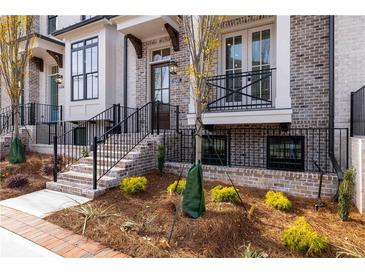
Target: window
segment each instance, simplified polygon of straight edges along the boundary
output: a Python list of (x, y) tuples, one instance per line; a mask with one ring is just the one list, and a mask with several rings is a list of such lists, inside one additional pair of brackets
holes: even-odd
[(84, 100), (91, 99), (98, 99), (98, 38), (92, 38), (87, 40), (86, 40), (72, 44), (71, 48), (72, 52), (72, 56), (71, 60), (72, 66), (72, 101)]
[(170, 48), (166, 48), (162, 49), (156, 50), (152, 52), (152, 62), (158, 61), (169, 60), (170, 58)]
[(242, 94), (238, 93), (230, 94), (234, 91), (239, 90), (242, 86), (242, 79), (241, 75), (239, 75), (242, 71), (243, 60), (242, 51), (242, 36), (233, 36), (235, 37), (230, 37), (226, 39), (225, 47), (226, 57), (225, 72), (227, 77), (226, 84), (227, 89), (226, 93), (231, 95), (225, 98), (227, 102), (238, 102), (242, 100)]
[(214, 165), (222, 165), (222, 163), (225, 167), (227, 164), (227, 137), (223, 135), (215, 135), (209, 136), (205, 135), (203, 136), (202, 145), (202, 162), (203, 164)]
[(87, 20), (95, 16), (93, 15), (82, 15), (81, 17), (81, 21)]
[(272, 169), (287, 170), (300, 171), (304, 171), (304, 136), (268, 136), (267, 139), (268, 146), (267, 147), (267, 168)]
[(57, 20), (58, 16), (56, 15), (49, 15), (48, 18), (48, 34), (51, 34), (57, 30)]
[[(251, 65), (252, 71), (270, 70), (270, 29), (266, 29), (260, 31), (252, 32), (251, 42), (252, 54), (252, 58)], [(270, 78), (266, 78), (252, 85), (251, 92), (253, 96), (261, 98), (268, 100), (270, 99)], [(258, 75), (252, 75), (252, 82), (256, 81), (266, 76), (264, 74)]]

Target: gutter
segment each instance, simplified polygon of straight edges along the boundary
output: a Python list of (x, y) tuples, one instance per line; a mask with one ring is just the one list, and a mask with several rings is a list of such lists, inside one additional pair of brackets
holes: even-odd
[(123, 80), (123, 99), (124, 113), (124, 117), (127, 117), (128, 115), (127, 109), (128, 105), (127, 98), (128, 100), (128, 93), (127, 91), (128, 85), (127, 81), (128, 77), (128, 39), (126, 35), (124, 35), (124, 55)]
[(335, 102), (335, 95), (334, 68), (334, 35), (335, 37), (334, 30), (334, 16), (330, 14), (329, 19), (329, 152), (333, 154), (334, 154), (334, 122)]

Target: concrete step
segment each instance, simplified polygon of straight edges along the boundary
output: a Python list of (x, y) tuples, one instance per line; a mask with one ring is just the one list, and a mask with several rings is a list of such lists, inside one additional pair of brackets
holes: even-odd
[[(98, 157), (97, 161), (97, 165), (103, 165), (117, 162), (120, 159), (118, 158), (108, 158)], [(130, 156), (127, 155), (126, 157), (122, 159), (118, 162), (117, 166), (122, 168), (123, 167), (128, 167), (133, 161), (133, 157), (131, 160)], [(79, 163), (92, 165), (93, 163), (93, 158), (91, 157), (84, 157), (86, 158), (82, 158), (77, 162)]]
[[(62, 180), (81, 184), (86, 185), (92, 185), (92, 173), (85, 173), (73, 171), (70, 170), (62, 173), (58, 174), (58, 179)], [(109, 176), (105, 175), (97, 182), (99, 186), (108, 188), (113, 187), (119, 184), (120, 180), (121, 179), (119, 178), (125, 174), (121, 174), (120, 177), (114, 177)]]
[(106, 192), (106, 188), (104, 187), (98, 186), (96, 190), (93, 189), (92, 185), (88, 185), (71, 182), (63, 180), (59, 180), (56, 182), (51, 181), (46, 183), (46, 187), (47, 189), (61, 192), (71, 194), (82, 196), (93, 199), (94, 198), (101, 195)]

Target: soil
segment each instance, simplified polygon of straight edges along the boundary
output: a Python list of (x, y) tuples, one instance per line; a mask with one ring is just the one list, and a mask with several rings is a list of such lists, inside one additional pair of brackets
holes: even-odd
[[(157, 171), (146, 175), (149, 181), (148, 189), (145, 193), (134, 195), (123, 194), (118, 188), (109, 191), (89, 203), (95, 210), (107, 210), (107, 216), (91, 219), (87, 224), (85, 236), (133, 257), (242, 257), (243, 246), (250, 243), (252, 248), (266, 253), (268, 257), (305, 257), (303, 253), (290, 253), (282, 240), (283, 230), (290, 226), (297, 216), (305, 216), (310, 224), (321, 234), (327, 236), (330, 242), (329, 250), (323, 253), (319, 257), (335, 257), (338, 249), (345, 241), (354, 244), (365, 250), (365, 216), (361, 216), (354, 208), (351, 213), (349, 221), (343, 222), (338, 218), (336, 204), (330, 201), (326, 201), (326, 207), (316, 211), (314, 207), (315, 200), (288, 196), (293, 204), (293, 210), (287, 213), (276, 210), (266, 205), (264, 201), (266, 190), (243, 187), (238, 187), (245, 205), (251, 214), (245, 218), (243, 205), (236, 205), (228, 203), (212, 203), (209, 191), (220, 182), (205, 182), (206, 213), (200, 218), (196, 219), (188, 218), (181, 213), (177, 214), (176, 224), (169, 247), (166, 243), (173, 220), (175, 204), (180, 204), (181, 197), (175, 194), (171, 195), (166, 192), (166, 187), (178, 178), (174, 175), (165, 174), (161, 177)], [(45, 218), (51, 222), (80, 234), (82, 233), (84, 219), (82, 215), (71, 208), (60, 211)]]
[[(52, 179), (52, 175), (46, 175), (41, 173), (40, 169), (44, 163), (48, 163), (52, 160), (52, 156), (38, 153), (31, 152), (26, 154), (26, 162), (21, 164), (11, 164), (6, 160), (0, 161), (0, 168), (1, 174), (6, 177), (0, 178), (0, 200), (4, 200), (22, 195), (39, 190), (46, 188), (46, 182)], [(6, 183), (6, 179), (12, 176), (18, 174), (23, 174), (27, 176), (29, 180), (29, 184), (19, 187), (15, 188), (11, 188), (7, 187)]]

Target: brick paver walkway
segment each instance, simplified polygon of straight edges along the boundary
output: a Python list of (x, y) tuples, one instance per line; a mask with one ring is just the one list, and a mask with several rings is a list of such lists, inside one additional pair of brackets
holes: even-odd
[(129, 256), (105, 247), (98, 243), (53, 224), (50, 223), (42, 219), (17, 210), (0, 205), (0, 226), (29, 240), (63, 257), (68, 258), (126, 258)]

